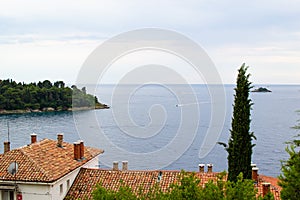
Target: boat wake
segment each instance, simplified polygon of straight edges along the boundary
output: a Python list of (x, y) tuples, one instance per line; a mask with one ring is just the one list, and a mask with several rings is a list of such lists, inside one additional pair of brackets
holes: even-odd
[(198, 103), (194, 103), (182, 104), (177, 104), (174, 106), (178, 107), (187, 106), (193, 105), (206, 104), (211, 103), (209, 102), (196, 102)]

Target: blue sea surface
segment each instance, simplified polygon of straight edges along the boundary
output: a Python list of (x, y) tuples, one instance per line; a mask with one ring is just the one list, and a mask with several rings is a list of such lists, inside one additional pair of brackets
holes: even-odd
[[(116, 88), (112, 85), (97, 86), (95, 94), (100, 101), (110, 105), (112, 109), (70, 112), (59, 112), (0, 115), (0, 128), (1, 144), (8, 139), (7, 123), (9, 123), (9, 137), (11, 144), (11, 148), (17, 148), (30, 143), (30, 133), (38, 133), (38, 140), (45, 138), (56, 139), (56, 133), (64, 133), (64, 140), (72, 143), (80, 139), (84, 139), (87, 145), (104, 148), (103, 160), (106, 152), (112, 158), (111, 152), (119, 152), (113, 150), (116, 146), (120, 149), (141, 155), (145, 153), (145, 159), (138, 159), (133, 162), (129, 162), (129, 169), (147, 169), (159, 167), (166, 160), (166, 156), (158, 156), (151, 160), (151, 166), (146, 161), (148, 152), (156, 152), (171, 143), (175, 137), (179, 128), (183, 126), (187, 133), (194, 131), (189, 124), (184, 126), (183, 121), (192, 122), (196, 119), (198, 124), (195, 139), (189, 134), (181, 140), (187, 140), (190, 144), (180, 157), (163, 169), (178, 170), (183, 169), (197, 171), (199, 163), (212, 163), (215, 171), (222, 171), (227, 169), (227, 153), (222, 146), (215, 144), (211, 151), (203, 158), (199, 158), (199, 151), (207, 132), (211, 125), (211, 120), (214, 114), (212, 110), (213, 106), (219, 106), (211, 103), (211, 94), (206, 85), (192, 85), (192, 90), (188, 90), (186, 85), (176, 85), (171, 87), (152, 84), (139, 87), (129, 93), (128, 86), (120, 86), (116, 93)], [(250, 93), (253, 104), (251, 114), (251, 129), (258, 140), (253, 141), (256, 145), (253, 150), (252, 160), (259, 168), (260, 172), (266, 175), (279, 176), (281, 166), (280, 161), (289, 158), (285, 150), (286, 142), (293, 139), (293, 136), (297, 135), (298, 131), (291, 128), (300, 119), (300, 115), (295, 111), (300, 110), (300, 85), (269, 85), (268, 89), (272, 90), (272, 93)], [(226, 101), (224, 105), (226, 110), (224, 121), (218, 141), (227, 143), (230, 135), (231, 121), (233, 108), (234, 90), (235, 85), (224, 85)], [(182, 115), (183, 108), (190, 109), (191, 113), (195, 109), (199, 110), (199, 114), (195, 119), (195, 115)], [(112, 164), (103, 163), (100, 156), (100, 167), (110, 168)], [(179, 153), (169, 151), (169, 155)], [(171, 88), (175, 86), (176, 94)], [(1, 145), (0, 151), (3, 152), (3, 145)], [(125, 161), (129, 158), (119, 158)], [(197, 102), (192, 100), (196, 96)], [(104, 135), (99, 135), (100, 130)], [(183, 120), (183, 116), (189, 118)], [(109, 144), (104, 143), (110, 140)]]

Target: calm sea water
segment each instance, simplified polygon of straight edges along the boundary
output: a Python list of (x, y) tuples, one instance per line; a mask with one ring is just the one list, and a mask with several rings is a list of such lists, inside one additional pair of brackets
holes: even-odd
[[(129, 163), (129, 169), (147, 169), (159, 166), (166, 160), (166, 156), (156, 156), (149, 165), (147, 153), (157, 151), (168, 145), (176, 136), (177, 131), (182, 125), (184, 116), (189, 123), (195, 120), (195, 115), (182, 115), (183, 108), (199, 109), (198, 124), (195, 139), (188, 134), (181, 140), (188, 140), (190, 144), (182, 156), (169, 165), (163, 168), (172, 169), (198, 170), (198, 163), (214, 163), (214, 171), (222, 171), (227, 169), (227, 153), (221, 145), (215, 145), (205, 158), (199, 158), (199, 151), (202, 143), (211, 125), (212, 107), (218, 105), (212, 105), (210, 92), (205, 85), (192, 85), (193, 93), (186, 90), (186, 86), (177, 85), (175, 90), (181, 94), (177, 95), (169, 88), (156, 85), (149, 85), (140, 87), (128, 94), (128, 86), (123, 86), (118, 90), (117, 95), (113, 94), (114, 86), (108, 85), (96, 88), (96, 94), (101, 101), (112, 106), (110, 110), (81, 111), (74, 114), (70, 112), (37, 113), (17, 115), (0, 115), (0, 126), (1, 144), (7, 139), (7, 121), (10, 126), (10, 133), (11, 149), (30, 144), (30, 133), (38, 133), (38, 139), (47, 138), (56, 139), (56, 133), (64, 133), (64, 140), (72, 143), (81, 138), (85, 140), (87, 144), (99, 148), (104, 148), (103, 160), (118, 159), (127, 160), (128, 158), (115, 158), (113, 154), (118, 154), (118, 150), (113, 150), (116, 146), (123, 150), (138, 154), (145, 154), (144, 159), (137, 159)], [(266, 175), (276, 176), (280, 175), (280, 161), (289, 157), (285, 151), (285, 142), (291, 140), (298, 132), (290, 127), (296, 124), (300, 117), (296, 110), (300, 110), (300, 85), (293, 86), (289, 85), (271, 85), (267, 87), (272, 90), (272, 93), (250, 93), (253, 104), (251, 128), (257, 138), (252, 160), (258, 165), (260, 172)], [(226, 111), (225, 120), (221, 128), (221, 133), (218, 141), (227, 142), (229, 137), (229, 130), (231, 126), (232, 109), (234, 90), (234, 85), (224, 85), (226, 100), (225, 105)], [(188, 124), (184, 129), (188, 133), (193, 131), (191, 128), (192, 124)], [(100, 167), (111, 167), (109, 163), (102, 162)], [(195, 93), (198, 102), (192, 101)], [(168, 152), (170, 156), (177, 153), (176, 151)], [(99, 131), (104, 133), (99, 137)], [(3, 144), (0, 151), (3, 152)], [(110, 141), (108, 145), (106, 141)]]

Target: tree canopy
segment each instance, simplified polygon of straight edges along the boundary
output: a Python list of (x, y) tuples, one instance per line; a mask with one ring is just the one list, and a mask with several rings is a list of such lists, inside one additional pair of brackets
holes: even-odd
[(73, 107), (90, 107), (101, 106), (105, 107), (106, 105), (99, 103), (97, 97), (86, 93), (86, 89), (85, 87), (81, 90), (75, 86), (71, 88), (70, 87), (66, 87), (64, 81), (59, 81), (52, 83), (48, 80), (42, 82), (25, 84), (27, 83), (16, 82), (10, 79), (5, 80), (0, 80), (0, 110), (6, 110), (10, 111), (15, 110), (44, 110), (48, 108), (52, 108), (55, 110), (67, 110)]
[[(290, 156), (288, 160), (284, 161), (282, 161), (282, 173), (279, 177), (280, 180), (279, 185), (282, 187), (281, 196), (282, 199), (296, 200), (300, 199), (300, 149), (299, 151), (300, 145), (300, 139), (299, 139), (295, 139), (287, 144), (290, 145), (286, 147), (286, 151), (289, 155)], [(300, 124), (299, 124), (294, 127), (296, 129), (300, 129)], [(299, 138), (300, 136), (300, 135), (296, 136)]]

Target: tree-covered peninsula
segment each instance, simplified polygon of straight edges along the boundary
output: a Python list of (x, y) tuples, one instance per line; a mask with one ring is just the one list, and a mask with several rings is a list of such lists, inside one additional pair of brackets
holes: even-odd
[(9, 113), (37, 112), (46, 111), (56, 111), (71, 110), (90, 109), (94, 109), (109, 108), (108, 106), (99, 102), (96, 96), (91, 95), (86, 93), (86, 88), (79, 89), (74, 85), (68, 88), (63, 81), (57, 81), (53, 83), (48, 80), (42, 82), (25, 84), (27, 83), (16, 82), (10, 79), (6, 80), (0, 80), (0, 113), (4, 114)]

